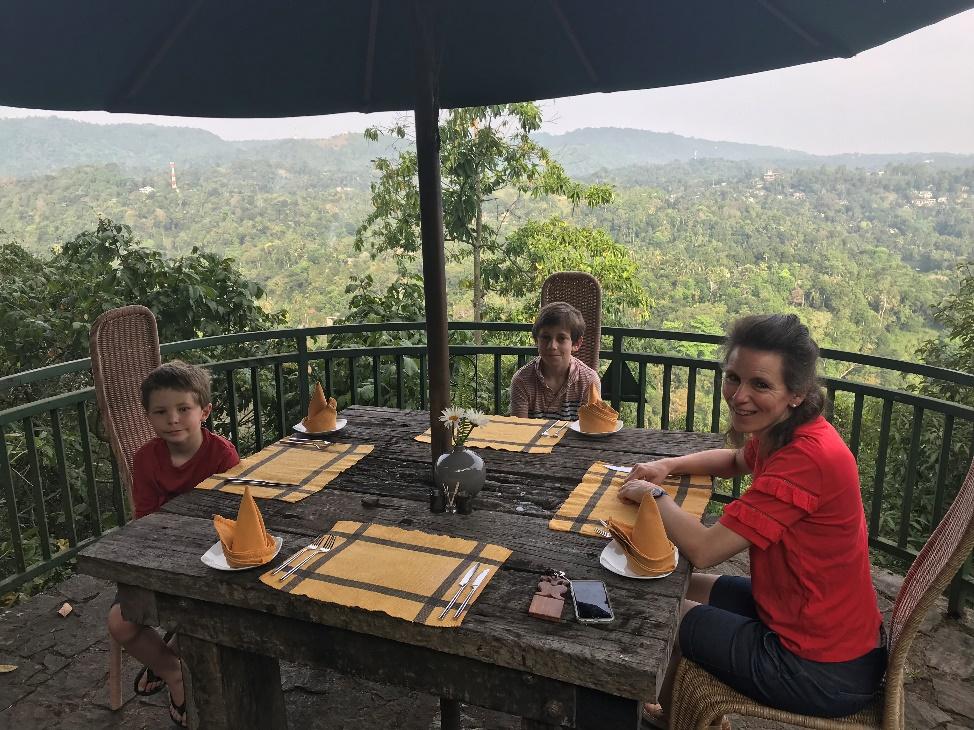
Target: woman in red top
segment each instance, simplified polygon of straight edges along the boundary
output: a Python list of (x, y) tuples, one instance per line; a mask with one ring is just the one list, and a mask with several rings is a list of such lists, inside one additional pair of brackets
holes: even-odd
[[(803, 714), (835, 718), (856, 712), (868, 703), (880, 687), (886, 669), (886, 644), (870, 574), (866, 528), (856, 461), (834, 428), (822, 416), (826, 398), (817, 377), (818, 347), (795, 315), (746, 316), (734, 324), (725, 343), (723, 395), (731, 411), (731, 440), (743, 448), (714, 450), (637, 465), (620, 491), (621, 499), (638, 503), (644, 498), (656, 498), (669, 537), (697, 569), (713, 566), (748, 548), (751, 578), (693, 573), (681, 614), (678, 645), (671, 670), (680, 652), (737, 690), (769, 706)], [(656, 485), (671, 473), (706, 473), (724, 477), (753, 474), (752, 487), (727, 507), (718, 523), (708, 528), (687, 514)], [(649, 705), (646, 711), (660, 717), (661, 707)], [(670, 674), (660, 696), (669, 696)]]

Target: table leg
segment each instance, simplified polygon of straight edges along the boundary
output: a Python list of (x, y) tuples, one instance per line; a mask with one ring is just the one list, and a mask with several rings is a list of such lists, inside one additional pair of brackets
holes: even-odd
[[(579, 730), (637, 730), (640, 726), (641, 702), (616, 696), (590, 689), (577, 687), (575, 698), (575, 724), (571, 726)], [(558, 721), (551, 723), (521, 717), (521, 730), (552, 730), (563, 727)], [(560, 714), (553, 711), (549, 714), (556, 715)]]
[(603, 730), (610, 728), (637, 730), (640, 726), (641, 702), (637, 700), (627, 699), (591, 689), (579, 687), (576, 693), (576, 715), (575, 729), (580, 730)]
[(194, 730), (262, 730), (269, 728), (286, 730), (287, 723), (278, 661), (273, 658), (224, 646), (186, 635), (180, 634), (179, 649), (183, 663), (189, 713), (189, 727)]
[(460, 730), (460, 702), (451, 698), (440, 697), (441, 730)]
[(521, 717), (520, 730), (553, 730), (564, 726), (558, 725), (554, 725)]

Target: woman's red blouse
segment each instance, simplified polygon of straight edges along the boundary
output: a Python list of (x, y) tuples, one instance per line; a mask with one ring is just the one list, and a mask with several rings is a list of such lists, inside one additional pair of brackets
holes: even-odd
[(759, 440), (752, 437), (744, 447), (744, 457), (753, 475), (752, 486), (727, 508), (719, 522), (751, 542), (750, 559), (753, 595), (761, 621), (778, 634), (782, 645), (797, 656), (814, 661), (836, 662), (854, 659), (875, 648), (881, 619), (870, 573), (867, 533), (856, 459), (831, 424), (821, 417), (798, 428), (791, 442), (764, 459), (759, 454)]

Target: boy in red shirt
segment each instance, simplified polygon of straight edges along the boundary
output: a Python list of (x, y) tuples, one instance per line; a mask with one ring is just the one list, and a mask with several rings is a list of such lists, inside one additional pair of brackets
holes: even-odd
[[(156, 436), (135, 453), (133, 468), (133, 500), (136, 519), (152, 513), (172, 498), (188, 491), (213, 474), (225, 471), (240, 462), (237, 451), (231, 442), (203, 427), (212, 409), (209, 373), (200, 367), (173, 360), (152, 371), (141, 385), (141, 401)], [(133, 656), (146, 666), (135, 681), (135, 693), (143, 695), (153, 694), (168, 685), (170, 693), (170, 716), (176, 724), (186, 726), (185, 699), (179, 657), (154, 629), (125, 620), (117, 600), (110, 609), (108, 624), (111, 635)]]

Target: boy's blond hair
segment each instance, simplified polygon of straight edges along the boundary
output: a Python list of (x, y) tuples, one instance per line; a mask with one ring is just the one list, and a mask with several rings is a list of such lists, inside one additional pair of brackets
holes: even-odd
[(573, 343), (577, 343), (583, 336), (585, 332), (585, 321), (580, 311), (567, 302), (553, 302), (542, 307), (532, 328), (532, 336), (536, 341), (542, 328), (554, 326), (563, 327), (569, 331)]
[(168, 389), (192, 393), (200, 407), (204, 407), (211, 402), (211, 388), (209, 372), (201, 367), (178, 360), (174, 360), (158, 367), (148, 374), (141, 386), (141, 402), (145, 411), (149, 410), (150, 395), (157, 390)]

